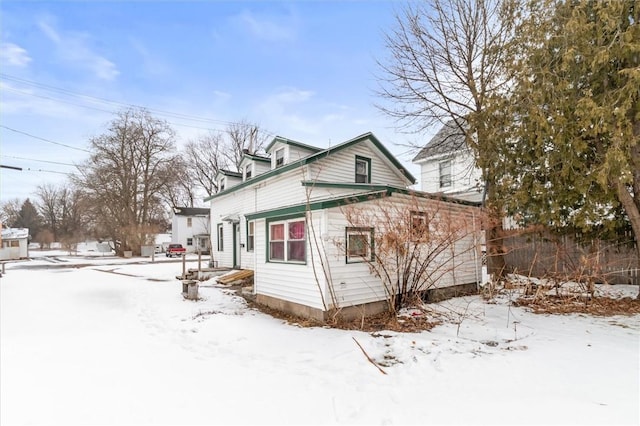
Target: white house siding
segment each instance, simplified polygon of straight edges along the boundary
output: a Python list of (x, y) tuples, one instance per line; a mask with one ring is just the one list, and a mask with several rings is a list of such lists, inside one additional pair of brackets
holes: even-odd
[[(477, 189), (478, 182), (481, 182), (481, 171), (475, 165), (473, 157), (469, 152), (458, 152), (450, 156), (444, 156), (436, 157), (420, 162), (421, 168), (421, 187), (422, 191), (433, 193), (437, 193), (441, 192), (448, 194), (460, 193), (465, 191), (480, 193)], [(444, 188), (440, 188), (440, 174), (439, 167), (440, 163), (448, 159), (451, 160), (451, 165), (452, 185)]]
[[(329, 224), (325, 248), (330, 265), (331, 284), (335, 294), (340, 307), (347, 307), (386, 299), (386, 291), (381, 280), (370, 273), (367, 263), (346, 263), (344, 248), (339, 248), (337, 243), (345, 244), (345, 228), (351, 226), (355, 226), (347, 221), (342, 208), (337, 207), (328, 210), (327, 219)], [(434, 273), (438, 278), (431, 288), (441, 288), (477, 282), (480, 280), (481, 260), (478, 243), (479, 231), (469, 234), (457, 241), (452, 249), (456, 254), (452, 259), (450, 253), (441, 254), (440, 259), (446, 258), (447, 265), (441, 269), (444, 273)], [(473, 225), (472, 207), (454, 206), (433, 200), (421, 199), (420, 204), (439, 203), (446, 208), (452, 208), (459, 217), (465, 216), (470, 225)], [(375, 201), (358, 204), (358, 208), (368, 208), (375, 207)], [(411, 204), (406, 203), (406, 213), (415, 207), (412, 200)], [(393, 201), (397, 203), (403, 203), (402, 198), (394, 196)], [(384, 232), (378, 227), (374, 226), (374, 233)], [(476, 222), (478, 230), (480, 224)]]
[[(317, 250), (311, 247), (311, 235), (310, 226), (307, 227), (307, 239), (306, 256), (307, 260), (305, 264), (300, 264), (277, 262), (268, 262), (266, 258), (266, 219), (257, 219), (256, 224), (256, 275), (254, 279), (256, 293), (299, 304), (324, 311), (321, 289), (325, 289), (324, 281)], [(310, 215), (314, 229), (318, 230), (322, 229), (322, 212), (314, 212)], [(315, 265), (317, 272), (317, 282), (313, 270)]]
[(404, 187), (409, 184), (403, 177), (393, 171), (391, 167), (378, 155), (378, 151), (373, 149), (369, 143), (357, 144), (332, 154), (325, 158), (311, 164), (310, 163), (308, 180), (312, 180), (332, 182), (355, 183), (355, 162), (356, 156), (366, 157), (371, 159), (371, 183)]
[[(197, 243), (194, 235), (203, 234), (209, 234), (209, 218), (205, 216), (196, 216), (174, 215), (172, 221), (172, 242), (181, 244), (185, 247), (187, 252), (195, 252)], [(187, 220), (190, 216), (192, 220), (192, 227), (187, 227)], [(192, 245), (187, 245), (187, 239), (192, 237)]]

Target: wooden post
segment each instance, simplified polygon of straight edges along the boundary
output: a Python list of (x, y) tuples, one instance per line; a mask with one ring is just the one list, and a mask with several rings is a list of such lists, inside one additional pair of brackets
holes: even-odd
[(182, 278), (185, 279), (186, 277), (186, 254), (184, 253), (182, 253)]

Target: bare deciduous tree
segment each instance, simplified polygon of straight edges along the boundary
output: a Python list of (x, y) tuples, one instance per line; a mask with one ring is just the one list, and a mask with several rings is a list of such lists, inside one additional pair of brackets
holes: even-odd
[(154, 118), (145, 109), (130, 109), (120, 112), (109, 125), (107, 132), (90, 140), (91, 152), (90, 158), (79, 168), (78, 176), (74, 178), (74, 182), (83, 192), (90, 204), (98, 230), (111, 238), (119, 255), (127, 249), (139, 254), (141, 244), (148, 244), (153, 225), (162, 211), (162, 195), (173, 176), (172, 165), (175, 160), (174, 149), (174, 132), (166, 122)]
[(469, 147), (474, 151), (476, 163), (482, 172), (492, 227), (489, 231), (488, 248), (493, 257), (493, 272), (501, 274), (504, 268), (504, 260), (502, 256), (501, 225), (502, 209), (496, 196), (491, 167), (495, 159), (495, 151), (492, 147), (498, 127), (491, 123), (495, 112), (488, 106), (490, 97), (499, 96), (507, 90), (509, 82), (504, 66), (505, 48), (512, 35), (517, 13), (517, 2), (512, 0), (435, 0), (428, 2), (408, 4), (396, 17), (397, 28), (385, 35), (390, 58), (378, 62), (383, 72), (379, 94), (389, 102), (378, 106), (382, 111), (398, 120), (399, 127), (408, 131), (423, 132), (435, 124), (454, 120)]
[(215, 178), (219, 170), (224, 169), (235, 171), (239, 171), (240, 163), (245, 152), (256, 154), (263, 150), (268, 136), (257, 125), (242, 121), (237, 123), (231, 123), (224, 132), (211, 132), (201, 137), (196, 141), (187, 142), (184, 152), (184, 166), (192, 186), (194, 184), (204, 189), (207, 194), (214, 194), (219, 189)]
[(378, 277), (383, 283), (392, 312), (412, 302), (445, 281), (449, 284), (460, 284), (459, 279), (466, 276), (473, 277), (471, 282), (480, 278), (477, 230), (479, 229), (480, 215), (474, 207), (455, 205), (437, 200), (424, 199), (414, 195), (405, 195), (403, 199), (394, 201), (384, 198), (367, 203), (355, 204), (342, 208), (350, 228), (349, 241), (338, 239), (333, 242), (348, 256), (359, 256), (361, 260), (367, 263), (372, 274)]

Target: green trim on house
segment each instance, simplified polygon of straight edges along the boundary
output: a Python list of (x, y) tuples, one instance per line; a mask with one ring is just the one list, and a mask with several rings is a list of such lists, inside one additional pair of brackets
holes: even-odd
[(254, 220), (262, 218), (281, 217), (292, 217), (301, 215), (308, 211), (320, 210), (377, 199), (382, 198), (391, 194), (387, 191), (373, 191), (370, 192), (328, 199), (307, 203), (300, 204), (274, 209), (247, 214), (244, 216), (249, 220)]
[(323, 150), (323, 148), (321, 148), (309, 145), (296, 141), (282, 137), (276, 136), (269, 144), (265, 149), (266, 152), (269, 152), (272, 147), (278, 142), (288, 145), (294, 146), (300, 148), (314, 152), (319, 152)]
[(403, 188), (389, 185), (371, 184), (345, 183), (332, 182), (314, 181), (301, 181), (302, 186), (310, 187), (325, 188), (350, 189), (376, 191), (389, 191), (389, 193), (396, 193), (430, 199), (477, 207), (481, 206), (481, 202), (477, 202), (459, 199), (444, 195), (435, 193), (430, 193)]
[(343, 143), (316, 153), (304, 158), (258, 175), (247, 181), (238, 184), (205, 198), (203, 202), (207, 202), (218, 197), (260, 182), (278, 175), (325, 158), (335, 153), (368, 139), (378, 148), (399, 171), (409, 180), (411, 184), (415, 184), (416, 180), (395, 158), (380, 142), (372, 133), (366, 133)]
[[(306, 214), (294, 214), (271, 217), (266, 218), (265, 223), (265, 240), (266, 244), (265, 251), (265, 262), (270, 263), (278, 263), (298, 265), (307, 265), (307, 252), (308, 234), (308, 230), (306, 218)], [(270, 225), (274, 222), (288, 222), (297, 219), (305, 219), (305, 261), (275, 260), (270, 260)], [(285, 238), (284, 242), (285, 246), (285, 252), (288, 254), (286, 245), (289, 239)], [(285, 227), (285, 235), (287, 230)]]
[(371, 184), (372, 180), (371, 179), (372, 174), (371, 173), (371, 165), (372, 163), (371, 158), (365, 157), (358, 155), (355, 156), (354, 167), (354, 182), (358, 183), (357, 180), (357, 163), (358, 161), (362, 161), (367, 163), (367, 180), (366, 184)]
[(245, 153), (244, 155), (243, 153), (243, 159), (246, 158), (247, 158), (254, 161), (271, 162), (271, 158), (258, 155), (250, 154)]
[[(217, 226), (217, 251), (220, 252), (224, 252), (224, 232), (223, 223), (218, 223)], [(220, 232), (222, 229), (222, 233)]]

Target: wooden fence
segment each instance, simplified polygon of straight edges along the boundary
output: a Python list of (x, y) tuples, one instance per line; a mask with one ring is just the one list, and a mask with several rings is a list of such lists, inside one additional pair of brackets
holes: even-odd
[(507, 231), (504, 239), (505, 259), (507, 271), (534, 277), (557, 277), (570, 280), (591, 279), (599, 283), (640, 285), (640, 263), (632, 234), (625, 235), (617, 241), (594, 240), (587, 243), (579, 242), (577, 238), (565, 235), (555, 235), (546, 231), (520, 229)]

